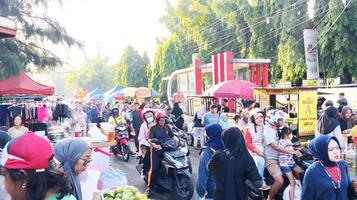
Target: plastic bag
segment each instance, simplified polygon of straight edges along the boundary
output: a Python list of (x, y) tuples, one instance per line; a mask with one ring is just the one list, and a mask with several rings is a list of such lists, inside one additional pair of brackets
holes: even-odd
[(89, 129), (88, 134), (91, 136), (92, 142), (100, 142), (107, 141), (107, 137), (103, 134), (102, 133), (100, 129), (96, 126), (93, 126)]
[[(294, 196), (294, 200), (301, 200), (301, 195), (302, 189), (301, 182), (299, 180), (295, 180), (295, 185)], [(283, 195), (283, 200), (290, 200), (289, 193), (290, 189), (290, 185), (284, 190)]]
[(126, 186), (127, 184), (127, 179), (124, 172), (120, 170), (111, 168), (109, 168), (109, 169), (101, 173), (101, 174), (98, 181), (97, 188), (98, 190), (107, 191), (114, 189), (120, 186)]

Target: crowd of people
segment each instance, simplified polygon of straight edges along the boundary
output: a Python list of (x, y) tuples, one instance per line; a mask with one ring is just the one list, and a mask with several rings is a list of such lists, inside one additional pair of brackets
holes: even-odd
[[(196, 185), (197, 199), (247, 199), (245, 180), (249, 180), (262, 190), (269, 190), (268, 199), (273, 199), (284, 184), (283, 174), (285, 174), (290, 184), (289, 198), (293, 200), (296, 196), (294, 189), (297, 180), (304, 184), (300, 195), (302, 199), (350, 199), (356, 191), (353, 187), (346, 164), (342, 159), (342, 154), (348, 145), (354, 147), (351, 137), (351, 129), (355, 124), (355, 113), (349, 106), (341, 93), (337, 109), (330, 100), (326, 101), (323, 111), (318, 121), (315, 138), (309, 145), (312, 154), (317, 160), (305, 172), (294, 162), (293, 155), (300, 156), (301, 152), (293, 147), (293, 141), (298, 140), (298, 135), (294, 135), (286, 122), (289, 115), (282, 110), (269, 107), (264, 110), (259, 108), (259, 104), (254, 104), (250, 107), (242, 109), (240, 113), (235, 115), (232, 123), (227, 122), (227, 115), (223, 109), (217, 110), (224, 105), (211, 105), (209, 110), (203, 106), (194, 116), (194, 141), (207, 137), (207, 141), (201, 150), (197, 184)], [(265, 183), (265, 168), (274, 179), (273, 184), (269, 186)], [(231, 164), (236, 167), (230, 169)], [(230, 137), (229, 141), (224, 139)], [(198, 142), (194, 142), (195, 147)]]
[[(351, 142), (350, 133), (355, 123), (353, 110), (348, 106), (347, 101), (340, 101), (345, 105), (340, 107), (340, 111), (328, 100), (318, 121), (315, 137), (308, 146), (316, 160), (305, 172), (294, 162), (293, 155), (300, 156), (300, 151), (293, 148), (293, 135), (286, 121), (288, 114), (281, 110), (270, 107), (262, 110), (258, 103), (243, 109), (233, 117), (233, 121), (229, 120), (227, 102), (223, 101), (222, 105), (202, 105), (193, 118), (194, 128), (194, 147), (200, 140), (201, 147), (199, 155), (198, 176), (196, 185), (197, 199), (214, 199), (225, 200), (248, 199), (247, 180), (261, 190), (269, 190), (268, 199), (274, 199), (284, 182), (283, 173), (288, 178), (290, 186), (289, 198), (294, 199), (296, 180), (301, 180), (303, 187), (301, 193), (301, 199), (349, 199), (355, 192), (352, 182), (348, 174), (348, 168), (341, 155)], [(85, 171), (91, 161), (92, 150), (88, 142), (79, 138), (64, 139), (53, 146), (48, 140), (29, 131), (26, 127), (22, 126), (21, 119), (15, 117), (14, 127), (10, 128), (7, 132), (0, 131), (0, 149), (2, 149), (0, 158), (1, 174), (4, 178), (4, 191), (0, 191), (0, 198), (9, 195), (13, 200), (54, 199), (79, 200), (83, 199), (78, 176)], [(140, 161), (143, 165), (142, 176), (147, 177), (147, 188), (146, 193), (150, 196), (155, 185), (163, 155), (163, 150), (160, 144), (152, 141), (157, 140), (162, 143), (169, 139), (179, 141), (173, 129), (183, 129), (184, 120), (182, 107), (177, 102), (170, 111), (158, 108), (152, 109), (152, 105), (134, 103), (130, 104), (114, 105), (107, 104), (100, 110), (96, 104), (83, 105), (77, 101), (72, 116), (82, 129), (86, 129), (88, 123), (98, 123), (103, 120), (115, 125), (119, 123), (129, 123), (135, 143), (136, 151), (140, 156)], [(274, 179), (273, 184), (267, 185), (265, 178), (265, 168)]]

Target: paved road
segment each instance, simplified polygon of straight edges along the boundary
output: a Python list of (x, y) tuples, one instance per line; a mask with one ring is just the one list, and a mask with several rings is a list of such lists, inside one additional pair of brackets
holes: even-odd
[[(134, 157), (130, 157), (129, 162), (124, 162), (121, 158), (117, 158), (113, 156), (111, 159), (111, 164), (113, 168), (117, 168), (121, 170), (126, 173), (126, 176), (128, 180), (128, 184), (136, 187), (142, 192), (144, 192), (146, 188), (144, 181), (141, 179), (135, 167), (138, 162), (138, 160)], [(199, 160), (199, 155), (198, 157), (199, 150), (195, 150), (195, 149), (190, 147), (190, 156), (192, 164), (193, 172), (193, 181), (194, 187), (196, 184), (197, 176), (197, 172)], [(167, 192), (162, 192), (158, 193), (156, 190), (151, 198), (151, 199), (158, 200), (164, 200), (173, 199), (173, 197)], [(133, 142), (131, 140), (130, 144), (132, 149), (135, 149)], [(192, 199), (196, 199), (196, 195), (194, 192), (194, 195)]]

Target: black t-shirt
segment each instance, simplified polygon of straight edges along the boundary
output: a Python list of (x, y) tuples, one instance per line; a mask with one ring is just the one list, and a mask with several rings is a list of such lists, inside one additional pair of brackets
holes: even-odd
[(161, 142), (164, 142), (170, 138), (173, 138), (174, 136), (174, 135), (171, 129), (167, 126), (166, 126), (162, 128), (158, 126), (160, 125), (156, 125), (150, 128), (150, 139), (157, 139)]

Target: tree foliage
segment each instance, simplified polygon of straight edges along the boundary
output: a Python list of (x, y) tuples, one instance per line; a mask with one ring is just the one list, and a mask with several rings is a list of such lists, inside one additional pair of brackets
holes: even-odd
[(80, 42), (79, 42), (67, 34), (66, 30), (55, 20), (47, 16), (45, 12), (39, 12), (39, 10), (46, 10), (50, 1), (46, 0), (2, 0), (0, 3), (0, 15), (11, 19), (16, 20), (18, 28), (16, 38), (9, 38), (0, 40), (0, 79), (3, 79), (9, 76), (17, 74), (21, 71), (31, 66), (37, 67), (39, 69), (51, 68), (60, 64), (62, 64), (61, 60), (53, 53), (49, 49), (45, 49), (42, 44), (45, 42), (49, 42), (55, 44), (63, 44), (69, 46), (76, 45), (81, 46)]
[[(226, 51), (233, 51), (235, 57), (244, 58), (270, 58), (272, 62), (269, 69), (271, 82), (288, 81), (298, 83), (306, 77), (306, 67), (304, 55), (303, 29), (315, 28), (319, 34), (318, 41), (320, 71), (331, 77), (341, 76), (345, 80), (350, 81), (352, 76), (357, 77), (356, 58), (357, 45), (356, 37), (357, 22), (355, 13), (357, 1), (345, 1), (349, 4), (345, 10), (341, 1), (325, 0), (316, 1), (314, 21), (308, 18), (306, 0), (283, 0), (269, 1), (247, 0), (179, 0), (176, 6), (172, 6), (167, 2), (166, 12), (161, 21), (170, 32), (172, 37), (178, 38), (175, 44), (185, 50), (182, 55), (175, 58), (179, 60), (185, 59), (185, 67), (189, 66), (192, 53), (198, 53), (203, 63), (210, 63), (212, 55)], [(163, 44), (157, 48), (155, 67), (164, 66), (172, 69), (171, 64), (164, 63), (161, 57), (171, 57), (163, 54)], [(158, 75), (154, 75), (152, 80), (157, 80)]]
[(80, 67), (79, 71), (74, 71), (67, 75), (65, 85), (66, 85), (66, 89), (73, 92), (77, 89), (82, 87), (90, 91), (96, 88), (100, 88), (105, 91), (111, 89), (114, 85), (115, 66), (108, 64), (108, 58), (97, 56), (97, 57), (86, 60)]
[(150, 82), (149, 87), (157, 91), (162, 95), (164, 95), (166, 90), (165, 86), (163, 83), (162, 78), (169, 76), (172, 72), (179, 69), (186, 68), (188, 63), (185, 60), (184, 54), (185, 56), (184, 50), (179, 42), (179, 37), (176, 35), (172, 35), (172, 37), (168, 39), (162, 44), (158, 47), (157, 52), (155, 56), (154, 63), (154, 67), (151, 74)]
[(124, 51), (119, 63), (117, 64), (116, 69), (115, 83), (118, 85), (125, 87), (146, 87), (148, 84), (147, 68), (151, 68), (150, 67), (149, 57), (145, 51), (142, 57), (130, 44)]

